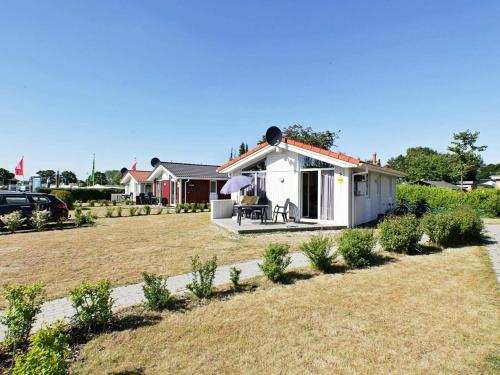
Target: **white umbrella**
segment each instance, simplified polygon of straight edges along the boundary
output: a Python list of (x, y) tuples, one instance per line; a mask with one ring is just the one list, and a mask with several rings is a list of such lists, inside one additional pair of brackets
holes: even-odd
[(253, 178), (246, 176), (242, 175), (238, 175), (231, 178), (227, 181), (220, 191), (221, 194), (229, 194), (233, 192), (237, 192), (246, 187), (251, 185), (253, 182)]

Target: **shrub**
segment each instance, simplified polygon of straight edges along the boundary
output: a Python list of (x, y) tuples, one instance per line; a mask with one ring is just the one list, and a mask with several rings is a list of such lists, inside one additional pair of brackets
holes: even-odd
[(92, 200), (88, 201), (90, 207), (94, 207), (96, 203), (96, 200)]
[(56, 189), (55, 190), (51, 190), (50, 194), (54, 195), (55, 196), (59, 199), (66, 203), (68, 209), (73, 209), (75, 200), (71, 193), (72, 192), (68, 190)]
[(63, 327), (61, 322), (57, 322), (54, 326), (45, 328), (39, 330), (30, 337), (30, 346), (29, 351), (25, 354), (19, 354), (14, 357), (14, 365), (9, 374), (14, 375), (38, 374), (57, 375), (65, 375), (70, 352), (68, 343), (69, 337), (63, 331)]
[(201, 202), (200, 205), (200, 210), (203, 211), (206, 209), (206, 204), (205, 202)]
[(48, 210), (34, 210), (30, 219), (31, 224), (35, 227), (36, 230), (41, 231), (45, 228), (47, 224), (50, 217), (50, 211)]
[(489, 216), (500, 216), (500, 190), (492, 189), (476, 189), (470, 192), (463, 193), (459, 191), (441, 187), (423, 186), (407, 184), (399, 184), (397, 187), (397, 199), (398, 205), (403, 201), (413, 204), (419, 200), (425, 200), (432, 210), (450, 210), (464, 206), (477, 210)]
[(145, 305), (146, 309), (156, 311), (160, 311), (167, 308), (171, 307), (175, 303), (176, 299), (170, 292), (167, 287), (167, 279), (159, 275), (150, 274), (146, 272), (143, 272), (144, 285), (143, 286), (143, 292), (146, 300)]
[(192, 212), (196, 212), (197, 210), (197, 204), (193, 202), (193, 203), (190, 204), (190, 208)]
[(380, 244), (384, 250), (393, 252), (404, 253), (410, 253), (414, 251), (422, 235), (421, 225), (415, 215), (396, 216), (388, 216), (378, 225), (379, 233), (379, 240)]
[(105, 217), (110, 218), (112, 217), (114, 212), (114, 208), (112, 207), (106, 207), (105, 213)]
[(0, 220), (7, 228), (10, 232), (12, 232), (16, 231), (19, 226), (27, 219), (23, 218), (20, 211), (16, 211), (9, 214), (7, 214), (0, 216)]
[(211, 208), (211, 204), (209, 203), (207, 203), (207, 208), (210, 213)]
[(275, 282), (281, 279), (286, 269), (291, 263), (291, 259), (289, 255), (289, 245), (285, 243), (270, 243), (267, 247), (263, 254), (263, 263), (258, 265), (259, 267), (267, 278), (272, 281)]
[(146, 215), (150, 215), (151, 211), (151, 206), (149, 205), (145, 205), (143, 208), (145, 216)]
[(348, 229), (343, 231), (343, 232), (338, 239), (338, 250), (344, 259), (345, 262), (348, 266), (357, 268), (366, 266), (370, 264), (373, 254), (372, 252), (376, 242), (374, 236), (373, 231), (368, 229)]
[(117, 217), (121, 217), (122, 215), (122, 207), (120, 206), (118, 206), (116, 210), (117, 214)]
[(188, 213), (189, 211), (189, 204), (187, 203), (186, 202), (183, 206), (183, 211), (184, 213)]
[(303, 243), (300, 247), (300, 249), (308, 259), (312, 267), (321, 271), (326, 272), (330, 270), (333, 263), (337, 255), (336, 253), (331, 253), (331, 249), (333, 242), (331, 238), (325, 236), (321, 235), (314, 235), (307, 241)]
[(117, 205), (117, 203), (116, 199), (113, 199), (112, 201), (112, 205), (115, 206)]
[(74, 201), (78, 200), (84, 202), (88, 202), (91, 200), (99, 201), (104, 199), (111, 200), (111, 194), (123, 194), (123, 189), (98, 189), (78, 188), (66, 189), (60, 188), (56, 189), (46, 188), (38, 188), (37, 191), (44, 193), (51, 193), (55, 190), (66, 191), (70, 192), (71, 196)]
[(242, 271), (242, 270), (236, 267), (231, 267), (230, 270), (230, 278), (232, 285), (233, 289), (236, 291), (240, 290), (240, 275)]
[(192, 282), (186, 286), (192, 292), (194, 296), (200, 299), (204, 299), (210, 297), (213, 291), (213, 282), (215, 277), (215, 273), (217, 268), (217, 257), (215, 256), (209, 260), (205, 262), (201, 262), (199, 256), (197, 255), (191, 258), (192, 270)]
[(129, 215), (131, 216), (135, 216), (137, 212), (137, 208), (135, 207), (129, 207)]
[(130, 200), (128, 198), (126, 199), (125, 199), (124, 203), (125, 205), (129, 205), (130, 204)]
[(109, 202), (107, 200), (103, 199), (101, 200), (100, 201), (100, 205), (104, 207), (105, 207), (109, 206)]
[(81, 227), (82, 225), (87, 224), (91, 225), (95, 224), (95, 220), (98, 218), (90, 211), (86, 212), (88, 213), (83, 214), (80, 209), (78, 213), (78, 207), (76, 211), (75, 209), (75, 224), (77, 227)]
[(75, 320), (79, 323), (81, 327), (88, 331), (93, 331), (102, 330), (108, 328), (112, 319), (112, 310), (113, 300), (111, 296), (111, 285), (109, 280), (101, 280), (94, 284), (84, 281), (80, 287), (70, 290), (69, 294), (73, 306), (76, 311)]
[(422, 220), (422, 224), (424, 231), (428, 236), (431, 242), (440, 246), (446, 246), (473, 243), (480, 240), (482, 235), (483, 225), (482, 221), (477, 212), (467, 208), (463, 208), (452, 211), (425, 215)]
[(7, 328), (3, 345), (10, 350), (16, 350), (26, 344), (36, 316), (40, 311), (43, 300), (41, 296), (43, 289), (41, 284), (27, 285), (11, 285), (5, 287), (4, 297), (7, 302), (7, 307), (0, 318), (0, 323), (4, 324)]
[(175, 208), (175, 212), (178, 213), (180, 213), (182, 209), (180, 204), (177, 204)]

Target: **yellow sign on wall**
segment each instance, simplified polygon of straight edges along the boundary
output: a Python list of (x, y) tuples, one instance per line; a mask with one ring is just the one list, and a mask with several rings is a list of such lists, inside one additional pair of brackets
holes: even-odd
[(339, 182), (337, 183), (343, 183), (344, 179), (343, 181), (343, 177), (339, 177), (337, 181)]

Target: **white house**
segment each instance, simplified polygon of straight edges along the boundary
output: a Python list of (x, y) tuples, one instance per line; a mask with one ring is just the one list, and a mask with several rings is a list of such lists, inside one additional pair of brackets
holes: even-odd
[[(219, 167), (218, 172), (227, 173), (230, 177), (241, 174), (253, 176), (255, 180), (251, 195), (265, 196), (269, 201), (269, 206), (283, 205), (288, 198), (290, 202), (290, 219), (300, 222), (317, 222), (342, 227), (352, 227), (374, 220), (395, 206), (396, 178), (405, 176), (404, 173), (378, 165), (375, 154), (373, 162), (363, 162), (359, 159), (309, 145), (283, 137), (277, 147), (264, 143)], [(217, 201), (214, 201), (212, 218), (216, 219), (231, 214), (232, 210), (217, 211)], [(241, 192), (231, 194), (232, 201), (238, 202)], [(221, 201), (221, 207), (228, 204)]]
[(125, 173), (120, 182), (121, 185), (124, 185), (125, 189), (125, 194), (130, 196), (135, 201), (136, 197), (142, 193), (146, 195), (152, 191), (152, 183), (147, 180), (152, 171), (143, 171), (135, 170), (137, 171), (130, 170)]

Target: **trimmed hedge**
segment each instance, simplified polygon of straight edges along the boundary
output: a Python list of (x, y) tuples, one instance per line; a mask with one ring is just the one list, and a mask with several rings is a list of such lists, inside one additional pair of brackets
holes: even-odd
[(51, 194), (55, 196), (67, 204), (68, 208), (69, 209), (73, 209), (74, 201), (75, 201), (72, 196), (71, 192), (68, 190), (57, 189), (59, 190), (53, 190), (52, 189)]
[(432, 210), (452, 210), (459, 207), (466, 206), (478, 211), (484, 215), (493, 217), (500, 216), (500, 190), (481, 188), (468, 192), (462, 193), (462, 192), (441, 187), (424, 186), (407, 184), (399, 184), (397, 187), (397, 204), (404, 202), (408, 202), (413, 204), (420, 199), (424, 199), (429, 205)]
[(46, 193), (56, 195), (56, 192), (59, 191), (70, 192), (72, 201), (89, 202), (87, 201), (92, 200), (99, 201), (104, 200), (111, 201), (111, 194), (120, 194), (124, 193), (124, 189), (88, 189), (84, 188), (66, 189), (56, 189), (38, 188), (37, 191), (42, 193)]
[(415, 215), (396, 216), (388, 216), (378, 225), (379, 233), (379, 242), (383, 249), (387, 251), (402, 253), (412, 253), (416, 248), (418, 243), (422, 236), (422, 230), (419, 222)]

